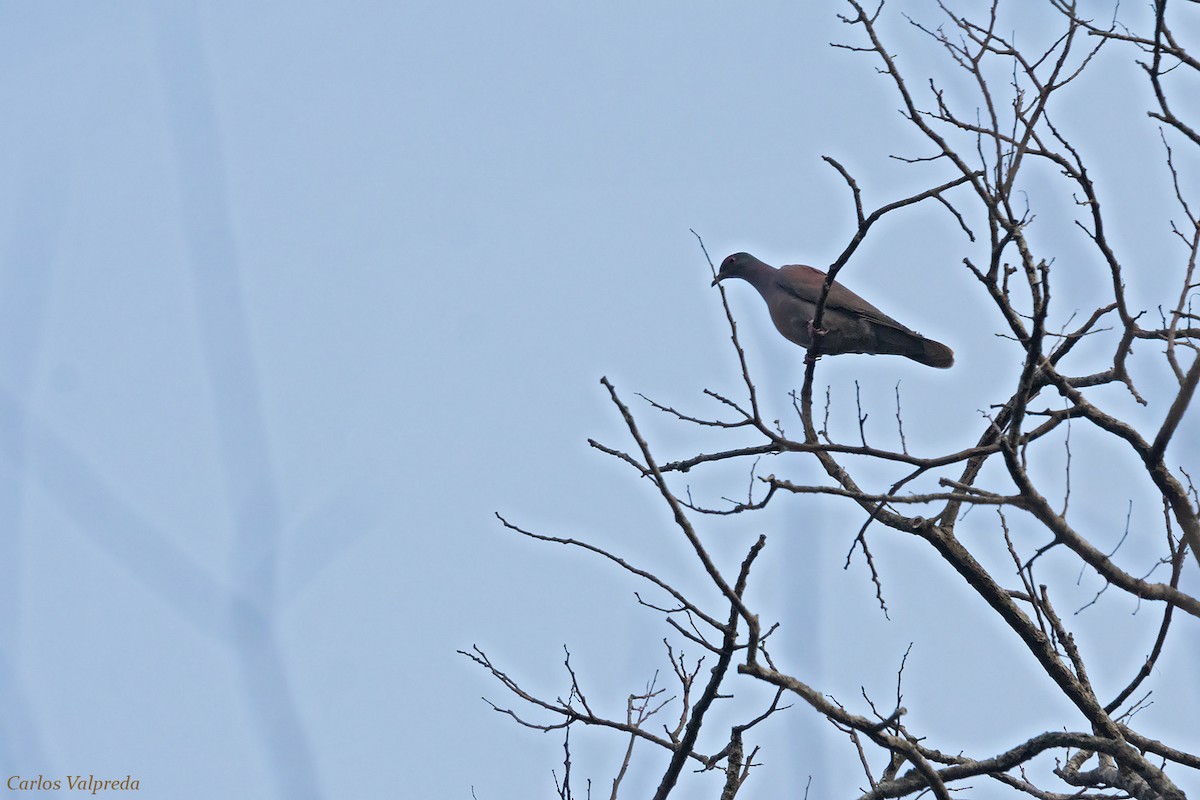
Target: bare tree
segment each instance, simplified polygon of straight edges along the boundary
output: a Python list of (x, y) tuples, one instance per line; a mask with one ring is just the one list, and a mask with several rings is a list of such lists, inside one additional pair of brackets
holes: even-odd
[[(830, 404), (813, 403), (819, 359), (808, 358), (802, 385), (789, 402), (804, 435), (793, 438), (764, 408), (728, 305), (724, 307), (742, 382), (739, 397), (704, 390), (721, 415), (710, 419), (649, 400), (649, 407), (685, 424), (722, 432), (731, 445), (662, 462), (611, 381), (601, 380), (634, 443), (627, 449), (590, 442), (652, 483), (721, 601), (708, 607), (648, 569), (585, 541), (536, 533), (501, 518), (502, 525), (525, 536), (586, 551), (641, 579), (665, 600), (638, 602), (662, 612), (673, 636), (665, 642), (672, 689), (656, 681), (628, 697), (624, 718), (597, 714), (567, 655), (568, 695), (551, 699), (528, 690), (477, 647), (466, 653), (512, 693), (517, 706), (492, 706), (523, 725), (545, 731), (595, 725), (625, 738), (624, 761), (605, 793), (617, 797), (637, 744), (662, 749), (668, 757), (655, 797), (668, 797), (686, 768), (721, 774), (711, 792), (732, 799), (756, 767), (755, 727), (791, 705), (806, 705), (842, 731), (862, 762), (865, 799), (931, 794), (944, 800), (973, 778), (1039, 798), (1098, 797), (1183, 798), (1179, 780), (1196, 781), (1200, 755), (1141, 731), (1133, 720), (1177, 616), (1194, 629), (1200, 616), (1195, 576), (1200, 560), (1200, 502), (1186, 462), (1197, 454), (1172, 446), (1200, 381), (1200, 320), (1195, 309), (1200, 220), (1177, 149), (1194, 165), (1200, 142), (1194, 117), (1200, 65), (1171, 27), (1176, 11), (1194, 28), (1200, 6), (1190, 0), (1168, 13), (1167, 0), (1156, 0), (1148, 32), (1089, 18), (1075, 1), (1049, 0), (1059, 27), (1036, 52), (1004, 32), (998, 0), (977, 19), (941, 4), (941, 20), (892, 19), (911, 26), (947, 58), (954, 80), (917, 83), (902, 71), (885, 40), (882, 10), (846, 0), (847, 41), (834, 44), (870, 60), (899, 96), (902, 113), (930, 150), (904, 159), (928, 179), (927, 188), (871, 209), (852, 171), (826, 156), (847, 187), (857, 223), (852, 237), (829, 268), (825, 291), (883, 217), (917, 204), (939, 203), (963, 238), (963, 263), (1002, 320), (1014, 358), (1008, 387), (974, 431), (958, 430), (959, 442), (949, 453), (910, 454), (897, 393), (898, 449), (870, 445), (858, 413), (859, 441), (837, 441), (830, 430)], [(767, 538), (757, 537), (738, 565), (723, 566), (711, 555), (698, 521), (710, 515), (750, 514), (790, 496), (805, 504), (815, 495), (834, 495), (862, 510), (855, 546), (869, 567), (881, 607), (885, 593), (868, 537), (905, 537), (925, 543), (983, 601), (1077, 714), (1061, 726), (1031, 736), (1014, 734), (999, 752), (967, 754), (957, 743), (908, 727), (898, 685), (895, 703), (881, 708), (867, 698), (858, 710), (836, 702), (770, 653), (773, 630), (746, 601), (746, 590)], [(1155, 276), (1170, 274), (1174, 287), (1154, 310), (1134, 307), (1127, 289), (1149, 275), (1112, 238), (1102, 191), (1056, 110), (1103, 50), (1140, 66), (1154, 94), (1149, 116), (1162, 125), (1157, 153), (1136, 156), (1145, 169), (1161, 169), (1178, 215), (1163, 226), (1177, 242), (1174, 262), (1155, 264)], [(1070, 469), (1071, 437), (1111, 456), (1112, 469), (1127, 470), (1130, 491), (1150, 491), (1161, 505), (1160, 529), (1125, 531), (1138, 540), (1139, 557), (1127, 563), (1067, 518), (1073, 490)], [(1055, 607), (1072, 575), (1086, 572), (1133, 604), (1151, 607), (1138, 618), (1158, 631), (1151, 652), (1114, 688), (1092, 680), (1087, 667), (1098, 655), (1079, 641), (1073, 619)], [(1074, 224), (1087, 246), (1070, 268), (1106, 290), (1104, 301), (1078, 318), (1059, 300), (1073, 285), (1060, 271), (1055, 238), (1033, 235), (1034, 208), (1053, 202), (1075, 210)], [(678, 486), (684, 472), (773, 458), (777, 474), (753, 477), (747, 499), (706, 508)], [(740, 721), (715, 732), (707, 721), (714, 701), (747, 679), (773, 689), (761, 706), (740, 708)], [(973, 520), (1004, 540), (1008, 562), (992, 565), (958, 529), (972, 508)], [(797, 460), (818, 463), (827, 479), (816, 484), (778, 476)], [(867, 466), (883, 465), (896, 476), (884, 490), (868, 490)], [(1065, 448), (1067, 472), (1051, 481), (1042, 465)], [(682, 658), (673, 639), (704, 649), (703, 663)], [(569, 743), (558, 795), (572, 798)], [(1154, 569), (1138, 575), (1149, 549)], [(823, 295), (812, 324), (820, 330)]]

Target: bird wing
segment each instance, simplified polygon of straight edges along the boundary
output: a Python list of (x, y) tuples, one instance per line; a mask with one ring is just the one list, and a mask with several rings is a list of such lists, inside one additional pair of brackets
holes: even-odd
[[(908, 333), (912, 331), (836, 281), (834, 281), (826, 298), (826, 309), (837, 310), (889, 327)], [(785, 292), (799, 299), (813, 304), (817, 304), (827, 274), (812, 267), (801, 265), (786, 265), (779, 268), (777, 275), (777, 285)]]

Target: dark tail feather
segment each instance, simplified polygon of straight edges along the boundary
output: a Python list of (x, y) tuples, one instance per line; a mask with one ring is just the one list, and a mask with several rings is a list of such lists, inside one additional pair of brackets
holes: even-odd
[(940, 343), (923, 337), (915, 332), (901, 326), (894, 327), (890, 326), (876, 325), (874, 329), (875, 341), (875, 352), (901, 355), (928, 366), (945, 369), (953, 366), (953, 351), (948, 347)]
[(920, 352), (908, 355), (909, 358), (922, 364), (941, 369), (950, 368), (954, 362), (954, 355), (952, 350), (945, 345), (935, 341), (921, 338), (920, 342), (921, 348)]

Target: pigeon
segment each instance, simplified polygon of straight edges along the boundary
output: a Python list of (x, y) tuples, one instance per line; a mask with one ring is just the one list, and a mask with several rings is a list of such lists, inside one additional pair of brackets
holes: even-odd
[[(953, 363), (953, 351), (944, 344), (925, 338), (885, 314), (835, 280), (829, 289), (819, 331), (819, 355), (855, 353), (900, 355), (935, 368), (950, 368)], [(806, 349), (811, 346), (816, 305), (827, 274), (810, 266), (792, 265), (774, 268), (744, 251), (725, 258), (712, 285), (729, 278), (742, 278), (756, 288), (766, 303), (772, 320), (779, 332), (790, 341)]]

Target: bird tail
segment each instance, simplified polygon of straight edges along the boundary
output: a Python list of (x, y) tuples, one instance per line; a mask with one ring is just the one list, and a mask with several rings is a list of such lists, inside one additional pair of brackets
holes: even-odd
[(954, 355), (952, 350), (945, 345), (932, 340), (921, 338), (919, 342), (920, 348), (914, 353), (906, 354), (909, 358), (922, 364), (941, 369), (950, 368), (954, 362)]

